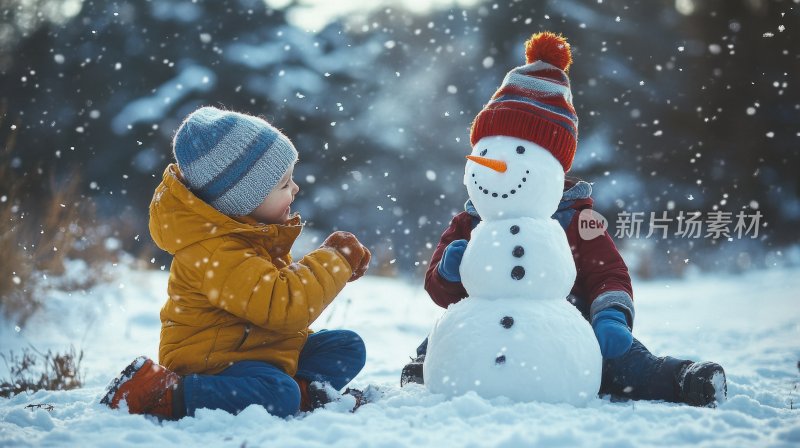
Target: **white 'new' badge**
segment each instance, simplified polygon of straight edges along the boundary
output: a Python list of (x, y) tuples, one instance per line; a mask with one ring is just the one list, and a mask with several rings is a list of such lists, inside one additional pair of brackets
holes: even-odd
[(578, 218), (578, 228), (580, 237), (585, 240), (591, 240), (604, 234), (608, 226), (608, 223), (605, 217), (592, 209), (588, 208), (581, 211)]

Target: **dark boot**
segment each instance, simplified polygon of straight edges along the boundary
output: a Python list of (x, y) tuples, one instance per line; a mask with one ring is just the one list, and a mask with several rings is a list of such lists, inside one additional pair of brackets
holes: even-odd
[(415, 358), (402, 369), (400, 385), (402, 387), (409, 383), (424, 384), (423, 367), (425, 356), (424, 354)]
[(727, 396), (727, 390), (726, 377), (723, 368), (718, 364), (711, 362), (692, 362), (686, 364), (678, 371), (676, 379), (680, 401), (693, 406), (706, 407), (716, 407), (717, 404), (724, 401)]

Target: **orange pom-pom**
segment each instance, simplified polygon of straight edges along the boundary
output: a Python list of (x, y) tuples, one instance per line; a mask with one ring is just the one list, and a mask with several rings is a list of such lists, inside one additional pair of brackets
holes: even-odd
[(562, 70), (567, 71), (572, 62), (570, 46), (564, 37), (551, 32), (534, 33), (531, 38), (525, 43), (526, 61), (529, 64), (538, 60), (548, 63)]

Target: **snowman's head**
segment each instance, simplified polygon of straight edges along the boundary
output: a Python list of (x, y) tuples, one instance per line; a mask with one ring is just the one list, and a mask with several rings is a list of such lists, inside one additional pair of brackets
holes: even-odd
[(564, 167), (550, 152), (533, 142), (510, 136), (491, 136), (483, 138), (476, 142), (466, 164), (464, 182), (474, 206), (484, 220), (507, 219), (520, 217), (549, 218), (556, 210), (562, 195), (564, 184)]

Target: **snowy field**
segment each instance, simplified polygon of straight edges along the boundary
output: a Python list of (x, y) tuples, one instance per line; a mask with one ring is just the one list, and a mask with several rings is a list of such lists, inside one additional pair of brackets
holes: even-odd
[[(449, 401), (416, 385), (399, 389), (399, 371), (442, 312), (427, 297), (420, 285), (369, 276), (347, 287), (313, 328), (352, 328), (364, 337), (368, 350), (367, 366), (353, 386), (379, 385), (385, 396), (351, 414), (340, 404), (285, 420), (272, 417), (262, 407), (252, 406), (236, 416), (220, 411), (200, 411), (196, 417), (162, 424), (151, 418), (124, 414), (97, 404), (105, 384), (139, 353), (156, 358), (159, 330), (158, 312), (166, 290), (167, 273), (134, 271), (118, 266), (113, 284), (99, 286), (85, 293), (51, 294), (47, 309), (18, 334), (8, 322), (0, 327), (3, 353), (32, 344), (40, 350), (65, 350), (71, 344), (84, 351), (85, 388), (66, 392), (45, 391), (0, 400), (0, 446), (278, 446), (283, 447), (348, 446), (502, 446), (601, 446), (616, 447), (667, 446), (800, 446), (800, 398), (798, 364), (800, 357), (800, 269), (781, 269), (671, 281), (634, 282), (637, 310), (636, 334), (655, 354), (715, 361), (723, 365), (728, 375), (729, 399), (716, 410), (653, 402), (614, 403), (596, 398), (586, 408), (536, 403), (516, 404), (504, 399), (485, 400), (472, 393)], [(52, 411), (26, 409), (26, 404), (51, 403)]]

